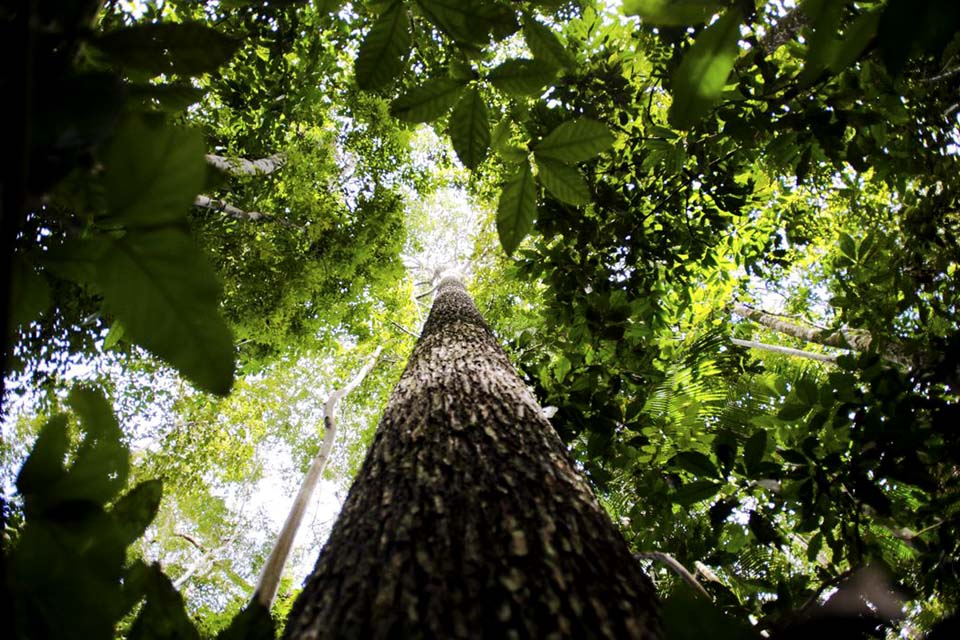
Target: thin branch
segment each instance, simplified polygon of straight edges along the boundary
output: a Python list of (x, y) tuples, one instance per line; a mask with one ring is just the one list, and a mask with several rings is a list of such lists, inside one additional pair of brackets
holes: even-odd
[(189, 534), (178, 532), (174, 533), (174, 535), (187, 541), (202, 552), (206, 553), (207, 549), (195, 538)]
[(747, 348), (753, 348), (786, 355), (834, 363), (835, 363), (838, 356), (802, 350), (778, 345), (774, 345), (752, 341), (731, 338), (730, 341), (735, 345)]
[(658, 561), (669, 567), (689, 585), (706, 598), (712, 600), (711, 596), (690, 572), (670, 554), (659, 552), (647, 552), (634, 554), (635, 559), (648, 559)]
[(303, 231), (303, 228), (292, 223), (284, 218), (280, 218), (264, 213), (252, 211), (246, 211), (232, 205), (223, 200), (217, 200), (205, 195), (197, 195), (193, 203), (195, 207), (207, 209), (214, 211), (234, 220), (249, 222), (271, 221), (292, 229)]
[(358, 373), (346, 386), (332, 392), (324, 404), (324, 416), (325, 434), (320, 450), (315, 457), (303, 481), (274, 547), (264, 566), (252, 598), (269, 610), (275, 599), (280, 579), (294, 540), (304, 515), (330, 454), (336, 434), (335, 410), (339, 400), (358, 387), (375, 364), (382, 350), (382, 345), (378, 347)]
[(413, 336), (415, 339), (419, 337), (414, 333), (398, 323), (394, 321), (390, 320), (390, 323), (395, 327), (408, 335)]

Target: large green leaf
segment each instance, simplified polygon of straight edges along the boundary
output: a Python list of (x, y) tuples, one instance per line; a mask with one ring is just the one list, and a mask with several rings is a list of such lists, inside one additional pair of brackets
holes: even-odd
[(147, 480), (139, 484), (121, 497), (114, 505), (110, 512), (116, 521), (118, 530), (124, 544), (129, 545), (142, 535), (157, 513), (162, 497), (162, 482), (158, 480)]
[(491, 137), (488, 112), (486, 105), (478, 90), (471, 88), (464, 93), (455, 106), (451, 115), (449, 126), (451, 141), (459, 159), (467, 168), (474, 169), (483, 161), (489, 150)]
[(677, 26), (701, 24), (706, 21), (717, 12), (722, 9), (725, 3), (721, 0), (623, 0), (623, 10), (626, 15), (635, 15), (640, 17), (645, 23), (660, 26)]
[(497, 88), (510, 95), (519, 96), (539, 95), (545, 87), (553, 81), (556, 76), (557, 68), (543, 61), (517, 58), (505, 61), (488, 74), (487, 79)]
[(614, 143), (614, 138), (607, 127), (598, 121), (588, 118), (580, 118), (575, 120), (564, 122), (544, 138), (534, 149), (538, 157), (558, 160), (567, 163), (573, 163), (588, 160), (610, 147)]
[(430, 122), (444, 115), (456, 102), (464, 88), (464, 82), (448, 78), (436, 78), (427, 81), (395, 99), (391, 105), (391, 113), (400, 120), (413, 123)]
[(145, 23), (107, 32), (94, 40), (93, 45), (107, 54), (112, 62), (123, 67), (144, 71), (155, 75), (172, 73), (190, 75), (214, 71), (230, 59), (241, 43), (239, 39), (224, 34), (198, 22), (177, 23)]
[(706, 455), (702, 453), (694, 451), (686, 451), (678, 454), (673, 458), (672, 462), (680, 468), (697, 476), (710, 476), (719, 478), (720, 475), (712, 460)]
[(104, 185), (109, 218), (125, 227), (152, 226), (179, 221), (185, 217), (192, 202), (203, 186), (206, 173), (203, 136), (197, 131), (170, 127), (153, 127), (137, 118), (132, 118), (124, 123), (104, 155)]
[(669, 113), (670, 123), (677, 128), (690, 128), (719, 100), (738, 54), (738, 42), (740, 34), (741, 13), (739, 9), (730, 9), (718, 20), (702, 32), (686, 54), (673, 76), (671, 85), (673, 100)]
[(567, 51), (563, 44), (554, 32), (531, 16), (525, 15), (522, 21), (522, 27), (524, 38), (535, 59), (556, 67), (571, 67), (574, 63), (573, 56)]
[(122, 440), (122, 434), (110, 404), (100, 392), (87, 387), (77, 386), (70, 393), (68, 399), (71, 407), (79, 417), (85, 434), (65, 481), (57, 491), (57, 496), (63, 500), (86, 500), (102, 505), (113, 499), (125, 485), (129, 470), (129, 451)]
[(532, 228), (536, 212), (536, 191), (533, 173), (529, 161), (522, 162), (516, 172), (505, 184), (500, 196), (496, 221), (498, 233), (502, 247), (508, 255), (512, 254)]
[(707, 480), (699, 480), (684, 484), (676, 489), (670, 496), (672, 501), (678, 504), (687, 506), (707, 499), (719, 492), (723, 485), (720, 483)]
[(42, 507), (45, 500), (45, 495), (51, 487), (58, 483), (65, 473), (64, 463), (69, 442), (67, 430), (67, 419), (65, 415), (58, 415), (49, 419), (42, 428), (27, 459), (23, 464), (16, 480), (17, 491), (25, 498), (25, 506), (29, 516), (34, 507)]
[(367, 90), (381, 88), (398, 75), (403, 69), (405, 58), (410, 48), (411, 40), (408, 15), (403, 4), (397, 1), (379, 16), (365, 37), (360, 47), (355, 63), (355, 74), (358, 86)]
[(513, 11), (501, 5), (483, 0), (415, 0), (422, 14), (442, 31), (462, 45), (468, 45), (473, 47), (487, 43), (492, 29), (502, 37), (516, 28), (515, 20)]
[(138, 590), (146, 595), (146, 600), (130, 629), (127, 638), (131, 640), (199, 640), (199, 634), (185, 608), (183, 598), (157, 564), (147, 565), (141, 561), (137, 561), (128, 572), (126, 579)]
[(554, 197), (563, 202), (577, 206), (585, 205), (590, 202), (591, 198), (588, 186), (576, 168), (548, 157), (536, 156), (536, 163), (539, 171), (538, 176), (542, 184)]
[(219, 282), (204, 256), (184, 230), (169, 227), (146, 231), (132, 231), (122, 236), (90, 242), (106, 246), (78, 247), (78, 251), (88, 251), (96, 257), (96, 282), (102, 292), (105, 307), (122, 322), (129, 338), (168, 362), (204, 389), (219, 394), (226, 394), (231, 388), (234, 362), (232, 339), (228, 328), (218, 313)]

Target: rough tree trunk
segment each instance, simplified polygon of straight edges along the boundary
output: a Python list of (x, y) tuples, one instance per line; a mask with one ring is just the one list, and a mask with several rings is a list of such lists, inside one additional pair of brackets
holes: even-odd
[(293, 608), (285, 632), (285, 638), (660, 638), (654, 592), (624, 541), (568, 457), (564, 446), (516, 373), (457, 278), (445, 278), (439, 286), (435, 303), (406, 369), (391, 398), (367, 456), (313, 572)]

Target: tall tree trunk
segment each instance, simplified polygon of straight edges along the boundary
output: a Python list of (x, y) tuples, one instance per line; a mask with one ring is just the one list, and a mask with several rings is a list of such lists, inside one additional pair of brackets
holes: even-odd
[(660, 638), (655, 592), (618, 532), (568, 457), (565, 447), (514, 370), (458, 279), (447, 277), (441, 282), (434, 305), (405, 371), (389, 401), (371, 447), (329, 539), (288, 620), (285, 638)]
[(238, 158), (232, 158), (210, 154), (205, 155), (207, 163), (219, 170), (232, 176), (254, 176), (271, 174), (283, 166), (286, 160), (285, 154), (279, 153), (267, 157), (253, 160)]

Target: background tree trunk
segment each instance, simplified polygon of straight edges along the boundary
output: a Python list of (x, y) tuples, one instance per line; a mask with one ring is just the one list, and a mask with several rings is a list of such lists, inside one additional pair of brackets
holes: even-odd
[(459, 280), (448, 277), (441, 282), (433, 308), (404, 373), (392, 395), (367, 456), (311, 577), (293, 607), (284, 636), (288, 638), (446, 638), (451, 637), (660, 638), (655, 592), (617, 530), (571, 462), (562, 443), (490, 332)]

